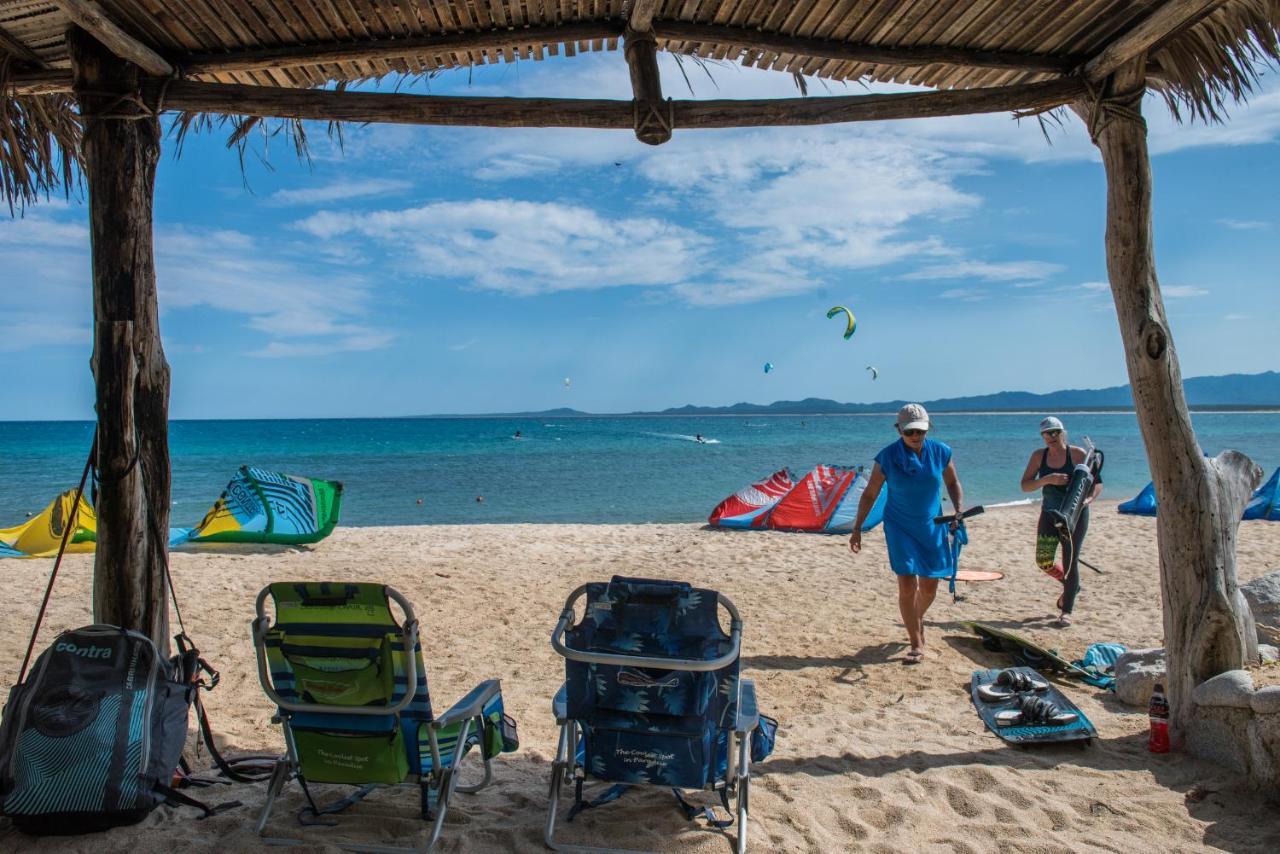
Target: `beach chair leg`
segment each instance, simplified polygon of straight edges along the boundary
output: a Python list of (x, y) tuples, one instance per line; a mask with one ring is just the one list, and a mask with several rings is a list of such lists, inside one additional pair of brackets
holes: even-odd
[[(479, 782), (472, 784), (463, 784), (459, 781), (455, 787), (456, 791), (469, 794), (478, 792), (488, 786), (492, 781), (492, 772), (491, 759), (484, 757), (484, 745), (479, 747), (483, 763), (484, 776)], [(484, 718), (475, 718), (475, 724), (478, 732), (484, 733)]]
[(570, 727), (574, 726), (573, 722), (562, 723), (555, 761), (552, 766), (549, 791), (549, 805), (544, 834), (544, 842), (548, 848), (555, 850), (557, 846), (553, 839), (561, 790), (566, 781), (571, 766), (569, 761)]
[(749, 809), (750, 759), (750, 738), (749, 734), (739, 739), (736, 794), (737, 831), (736, 854), (745, 854), (747, 847), (747, 822)]
[(274, 802), (282, 790), (289, 777), (290, 763), (288, 757), (282, 757), (276, 762), (268, 787), (265, 804), (256, 827), (257, 835), (262, 836), (274, 806)]

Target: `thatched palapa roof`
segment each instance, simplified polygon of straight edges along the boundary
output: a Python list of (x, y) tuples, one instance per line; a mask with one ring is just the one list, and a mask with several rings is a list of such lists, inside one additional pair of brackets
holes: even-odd
[[(140, 99), (156, 110), (342, 120), (520, 126), (631, 127), (646, 142), (664, 142), (673, 128), (808, 123), (1014, 109), (1045, 110), (1093, 92), (1122, 64), (1145, 52), (1148, 85), (1162, 92), (1176, 111), (1216, 119), (1224, 105), (1248, 94), (1263, 66), (1279, 57), (1280, 0), (664, 0), (0, 0), (0, 186), (9, 200), (28, 200), (66, 180), (72, 167), (59, 152), (76, 149), (77, 117), (66, 31), (78, 25), (145, 72)], [(349, 84), (475, 65), (542, 59), (624, 48), (637, 94), (633, 102), (455, 98), (335, 92)], [(677, 54), (832, 80), (911, 84), (954, 93), (946, 97), (911, 101), (899, 96), (860, 96), (765, 102), (663, 102), (655, 64), (645, 44)]]

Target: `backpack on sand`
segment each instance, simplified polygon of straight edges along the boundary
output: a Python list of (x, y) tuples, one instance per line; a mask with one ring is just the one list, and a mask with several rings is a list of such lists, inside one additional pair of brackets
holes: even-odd
[(20, 831), (35, 834), (74, 834), (139, 822), (159, 804), (171, 801), (197, 806), (209, 815), (208, 807), (169, 788), (185, 744), (190, 706), (196, 700), (198, 652), (181, 646), (181, 653), (166, 661), (148, 636), (112, 626), (94, 625), (62, 633), (38, 658), (26, 679), (12, 689), (0, 720), (0, 815), (9, 816)]

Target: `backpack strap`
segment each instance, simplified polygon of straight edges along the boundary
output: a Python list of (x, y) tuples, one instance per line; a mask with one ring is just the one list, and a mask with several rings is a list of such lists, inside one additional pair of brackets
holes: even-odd
[(212, 807), (177, 790), (163, 784), (155, 783), (154, 790), (165, 796), (166, 802), (176, 805), (182, 805), (194, 807), (202, 811), (201, 820), (217, 814), (243, 805), (241, 801), (229, 801)]

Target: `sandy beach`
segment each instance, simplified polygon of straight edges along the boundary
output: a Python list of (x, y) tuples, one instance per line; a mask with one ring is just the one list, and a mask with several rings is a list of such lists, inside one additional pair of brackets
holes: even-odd
[[(174, 554), (171, 563), (188, 631), (223, 678), (205, 702), (225, 752), (280, 750), (283, 743), (254, 671), (248, 628), (256, 593), (271, 580), (378, 580), (404, 592), (419, 609), (434, 705), (441, 711), (483, 677), (502, 678), (507, 709), (519, 721), (521, 749), (496, 761), (496, 784), (480, 794), (456, 796), (440, 851), (541, 851), (549, 767), (557, 736), (549, 704), (564, 672), (547, 639), (566, 595), (578, 584), (619, 574), (681, 579), (728, 594), (745, 617), (743, 672), (756, 680), (762, 709), (782, 722), (776, 753), (755, 769), (749, 844), (754, 851), (1002, 852), (1280, 850), (1280, 826), (1273, 803), (1225, 769), (1178, 755), (1156, 756), (1146, 752), (1146, 711), (1123, 707), (1114, 697), (1076, 682), (1057, 683), (1096, 723), (1101, 737), (1089, 747), (1012, 749), (984, 730), (967, 697), (970, 672), (1009, 661), (985, 649), (959, 622), (978, 618), (1017, 629), (1073, 658), (1092, 641), (1117, 641), (1137, 648), (1162, 644), (1154, 520), (1121, 516), (1100, 501), (1084, 552), (1106, 575), (1086, 571), (1073, 627), (1057, 628), (1050, 617), (1058, 587), (1032, 564), (1034, 507), (1001, 508), (972, 521), (962, 567), (1004, 571), (999, 582), (961, 585), (965, 600), (954, 605), (943, 589), (928, 618), (929, 656), (918, 668), (901, 666), (905, 635), (898, 622), (895, 587), (879, 530), (866, 536), (863, 554), (851, 557), (845, 538), (773, 533), (727, 533), (686, 525), (523, 525), (345, 528), (313, 549), (232, 549)], [(262, 784), (201, 793), (211, 800), (239, 799), (245, 806), (200, 822), (191, 809), (158, 809), (141, 825), (83, 837), (32, 839), (10, 830), (0, 833), (2, 850), (94, 852), (241, 851), (260, 847), (252, 831), (265, 792)], [(564, 840), (669, 851), (732, 851), (730, 836), (684, 819), (665, 790), (635, 790), (563, 827)], [(305, 850), (325, 851), (336, 838), (408, 846), (422, 830), (414, 789), (381, 791), (347, 812), (338, 828), (300, 828), (292, 815), (304, 804), (299, 787), (290, 784), (271, 824), (273, 833), (305, 838)], [(17, 672), (51, 561), (4, 561), (9, 603), (0, 614), (0, 673), (6, 686)], [(38, 648), (61, 630), (90, 622), (91, 555), (67, 558)], [(1243, 523), (1238, 554), (1241, 581), (1280, 567), (1280, 524)], [(317, 787), (329, 799), (346, 790)]]

